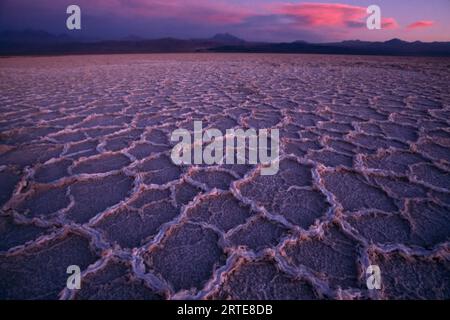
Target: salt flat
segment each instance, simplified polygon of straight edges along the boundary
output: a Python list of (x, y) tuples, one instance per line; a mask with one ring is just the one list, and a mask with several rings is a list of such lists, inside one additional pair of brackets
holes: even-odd
[[(229, 298), (238, 299), (359, 299), (450, 298), (450, 125), (450, 59), (303, 55), (168, 54), (0, 58), (0, 299), (106, 299)], [(192, 130), (194, 120), (202, 120), (205, 128), (279, 128), (282, 158), (278, 175), (262, 176), (254, 165), (176, 166), (171, 161), (170, 133), (177, 128)], [(65, 290), (68, 265), (79, 265), (83, 273), (81, 291)], [(381, 267), (382, 290), (367, 290), (365, 271), (370, 264)]]

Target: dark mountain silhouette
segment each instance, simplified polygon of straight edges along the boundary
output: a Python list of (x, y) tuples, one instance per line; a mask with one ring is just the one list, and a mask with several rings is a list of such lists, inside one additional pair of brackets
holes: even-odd
[(74, 41), (74, 39), (65, 34), (58, 35), (54, 35), (49, 33), (45, 31), (37, 30), (32, 30), (28, 29), (23, 31), (6, 31), (0, 32), (0, 42), (25, 43), (38, 43), (61, 42), (69, 42)]
[(154, 53), (177, 52), (191, 52), (204, 51), (215, 47), (229, 45), (240, 45), (247, 42), (230, 34), (218, 34), (211, 38), (207, 39), (192, 39), (186, 40), (167, 37), (159, 39), (147, 39), (133, 35), (128, 36), (119, 40), (96, 40), (73, 37), (66, 35), (54, 35), (44, 31), (26, 30), (22, 31), (6, 31), (0, 32), (0, 55), (59, 54), (118, 53)]
[(93, 54), (126, 53), (212, 52), (276, 53), (301, 53), (334, 54), (378, 55), (415, 56), (450, 56), (450, 42), (408, 42), (397, 39), (381, 42), (374, 42), (354, 40), (331, 43), (310, 43), (303, 41), (297, 41), (286, 43), (275, 43), (249, 42), (227, 33), (219, 34), (207, 39), (189, 39), (185, 40), (173, 38), (147, 39), (132, 35), (119, 40), (105, 40), (87, 39), (64, 34), (54, 35), (44, 31), (26, 30), (24, 31), (6, 31), (0, 32), (0, 55), (12, 55)]
[(141, 41), (146, 39), (141, 37), (131, 34), (127, 36), (122, 38), (121, 40), (126, 41)]
[(211, 38), (211, 40), (217, 42), (227, 44), (244, 44), (246, 41), (228, 33), (219, 33), (221, 34), (217, 34)]
[(317, 44), (301, 41), (297, 41), (289, 43), (273, 43), (251, 44), (228, 46), (222, 46), (209, 49), (209, 51), (218, 52), (237, 52), (270, 53), (294, 53), (339, 54), (370, 55), (416, 56), (450, 56), (450, 42), (433, 42), (427, 43), (418, 41), (414, 42), (409, 42), (396, 39), (383, 42), (372, 42), (355, 40), (332, 43)]

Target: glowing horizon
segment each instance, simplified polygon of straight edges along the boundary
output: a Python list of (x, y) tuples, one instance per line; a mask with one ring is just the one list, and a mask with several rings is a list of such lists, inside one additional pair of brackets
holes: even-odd
[[(83, 27), (77, 34), (86, 37), (109, 38), (117, 38), (133, 35), (149, 38), (172, 37), (185, 38), (208, 37), (214, 34), (227, 32), (247, 40), (279, 42), (301, 40), (312, 42), (324, 42), (356, 39), (372, 41), (382, 41), (394, 38), (398, 38), (409, 41), (450, 41), (450, 2), (446, 0), (436, 0), (431, 4), (425, 0), (397, 1), (377, 0), (317, 1), (229, 0), (128, 0), (99, 0), (94, 2), (86, 0), (42, 0), (38, 2), (29, 0), (3, 0), (0, 4), (0, 30), (15, 30), (30, 29), (43, 30), (53, 33), (68, 33), (64, 22), (66, 17), (65, 8), (72, 3), (81, 6)], [(366, 7), (372, 4), (380, 5), (382, 12), (382, 30), (368, 30), (365, 25)]]

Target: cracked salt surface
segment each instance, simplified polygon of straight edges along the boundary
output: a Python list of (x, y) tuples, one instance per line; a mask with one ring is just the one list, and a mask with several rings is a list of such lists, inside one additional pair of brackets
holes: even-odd
[[(287, 55), (187, 55), (129, 55), (0, 59), (0, 299), (191, 299), (366, 299), (450, 298), (450, 126), (449, 61), (445, 59)], [(193, 121), (202, 120), (205, 128), (276, 128), (280, 129), (281, 164), (277, 176), (260, 176), (260, 168), (251, 165), (177, 166), (170, 161), (170, 133), (179, 127), (193, 131)], [(370, 265), (379, 264), (382, 274), (382, 291), (367, 290), (365, 269)], [(82, 272), (81, 290), (72, 292), (65, 288), (68, 265), (80, 265)]]

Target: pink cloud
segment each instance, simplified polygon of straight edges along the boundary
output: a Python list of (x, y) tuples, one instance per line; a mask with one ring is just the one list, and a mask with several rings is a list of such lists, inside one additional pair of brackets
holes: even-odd
[(417, 21), (407, 26), (407, 29), (411, 30), (421, 28), (427, 28), (432, 26), (435, 24), (434, 21), (426, 20), (419, 20), (421, 21)]
[(398, 27), (399, 26), (397, 22), (394, 18), (382, 18), (382, 28), (385, 29), (394, 29)]
[(243, 6), (238, 6), (222, 1), (196, 0), (198, 1), (173, 0), (169, 1), (165, 0), (114, 0), (119, 2), (119, 7), (116, 13), (124, 13), (123, 10), (124, 7), (128, 9), (127, 14), (156, 18), (177, 18), (181, 17), (187, 21), (196, 22), (206, 22), (216, 24), (233, 24), (242, 22), (247, 17), (252, 15), (252, 10)]
[[(365, 20), (367, 16), (366, 7), (335, 3), (300, 3), (296, 4), (290, 3), (274, 2), (269, 5), (239, 4), (222, 0), (199, 0), (193, 1), (179, 0), (98, 0), (94, 7), (120, 16), (154, 18), (171, 18), (178, 19), (182, 17), (183, 21), (198, 23), (206, 23), (214, 25), (225, 25), (240, 24), (251, 18), (256, 18), (274, 14), (290, 18), (294, 26), (301, 27), (327, 27), (360, 28), (365, 27)], [(391, 29), (398, 26), (394, 18), (383, 18), (382, 24), (384, 28)], [(77, 0), (82, 3), (90, 3), (90, 0)]]
[(342, 4), (312, 3), (303, 3), (299, 4), (287, 4), (279, 5), (277, 9), (275, 9), (277, 13), (301, 18), (308, 26), (344, 26), (349, 25), (346, 23), (354, 23), (361, 22), (362, 18), (367, 14), (365, 8)]
[[(325, 27), (358, 28), (365, 27), (365, 20), (367, 16), (366, 7), (357, 6), (337, 3), (311, 3), (289, 4), (276, 4), (272, 5), (272, 9), (276, 13), (294, 17), (300, 25), (308, 27)], [(396, 28), (398, 25), (394, 18), (382, 18), (382, 24), (383, 28), (390, 29)]]

